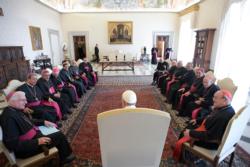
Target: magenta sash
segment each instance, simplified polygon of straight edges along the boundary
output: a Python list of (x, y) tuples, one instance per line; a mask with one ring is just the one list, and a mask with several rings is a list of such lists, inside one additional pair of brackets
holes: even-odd
[(35, 127), (33, 127), (33, 128), (26, 133), (26, 134), (19, 136), (19, 140), (22, 141), (30, 140), (37, 134), (37, 130), (39, 130)]
[(41, 101), (34, 101), (36, 102), (27, 103), (26, 106), (28, 107), (39, 106), (41, 103)]
[(28, 107), (38, 106), (42, 104), (42, 105), (51, 106), (55, 108), (57, 115), (59, 118), (60, 120), (62, 117), (62, 115), (59, 107), (57, 103), (55, 102), (41, 101), (34, 101), (36, 102), (32, 102), (25, 105)]
[(195, 92), (196, 90), (196, 88), (193, 84), (190, 89), (190, 92)]
[(82, 75), (81, 77), (84, 81), (86, 84), (87, 86), (88, 84), (88, 78), (86, 76)]
[(68, 86), (71, 87), (72, 87), (75, 93), (76, 99), (78, 102), (79, 100), (79, 99), (76, 89), (77, 88), (73, 85)]
[(195, 109), (192, 111), (192, 119), (196, 119), (198, 115), (198, 114), (201, 110), (203, 108), (200, 107)]
[(92, 75), (94, 79), (94, 83), (98, 82), (97, 81), (97, 77), (94, 71), (93, 73), (92, 71)]
[(85, 68), (85, 70), (89, 72), (89, 67), (87, 66), (83, 67)]
[(57, 87), (60, 89), (62, 89), (64, 85), (63, 83), (59, 84)]
[(180, 88), (184, 88), (188, 85), (185, 83), (184, 83), (180, 86)]
[(50, 93), (53, 94), (56, 92), (54, 88), (55, 87), (50, 87), (49, 90)]
[(41, 104), (48, 106), (50, 106), (54, 108), (55, 108), (57, 115), (60, 120), (62, 119), (62, 116), (61, 111), (59, 105), (55, 102), (51, 101), (53, 102), (45, 101), (41, 101)]

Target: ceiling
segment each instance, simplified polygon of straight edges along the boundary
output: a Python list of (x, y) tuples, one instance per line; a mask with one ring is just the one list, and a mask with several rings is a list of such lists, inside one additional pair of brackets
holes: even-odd
[(56, 10), (61, 13), (82, 12), (137, 12), (178, 12), (195, 4), (201, 1), (202, 0), (36, 0), (38, 1), (45, 5), (50, 7)]

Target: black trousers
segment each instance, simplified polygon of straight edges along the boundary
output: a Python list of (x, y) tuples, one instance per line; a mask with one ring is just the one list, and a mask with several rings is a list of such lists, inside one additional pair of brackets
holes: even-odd
[(54, 108), (50, 106), (40, 105), (38, 106), (36, 106), (28, 107), (34, 111), (32, 114), (33, 118), (40, 119), (48, 120), (48, 121), (56, 123), (54, 122), (56, 122), (58, 118), (57, 119), (57, 114)]
[(72, 104), (73, 105), (76, 101), (77, 103), (77, 95), (73, 88), (71, 87), (64, 86), (62, 90), (60, 91), (63, 93), (67, 94), (69, 97)]
[(58, 103), (59, 106), (63, 115), (66, 114), (67, 114), (67, 111), (68, 113), (70, 107), (69, 103), (70, 103), (68, 98), (67, 95), (66, 95), (62, 93), (60, 98), (54, 96), (52, 97), (51, 98)]
[(84, 85), (81, 80), (75, 80), (72, 84), (76, 87), (77, 93), (80, 98), (86, 91), (86, 89)]
[[(194, 145), (202, 147), (207, 149), (216, 150), (219, 146), (217, 143), (213, 143), (200, 140), (198, 140), (194, 142)], [(190, 129), (192, 130), (197, 128), (201, 125), (195, 124), (196, 125), (190, 124), (188, 124), (186, 128), (184, 129)], [(184, 135), (184, 130), (180, 133), (179, 138), (180, 140)]]
[[(62, 161), (72, 153), (72, 150), (66, 138), (63, 133), (59, 131), (59, 132), (54, 133), (47, 136), (46, 137), (52, 138), (51, 139), (51, 143), (48, 145), (46, 146), (49, 148), (55, 147), (58, 149), (60, 160)], [(27, 147), (26, 151), (24, 153), (23, 151), (21, 152), (15, 151), (15, 154), (17, 158), (27, 158), (37, 154), (43, 152), (41, 145), (40, 147), (39, 145), (38, 149), (35, 149)], [(33, 138), (38, 138), (45, 136), (39, 133)]]

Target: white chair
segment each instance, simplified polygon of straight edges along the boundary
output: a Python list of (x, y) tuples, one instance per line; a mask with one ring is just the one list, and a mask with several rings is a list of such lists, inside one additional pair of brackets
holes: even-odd
[(232, 95), (232, 97), (235, 93), (237, 89), (237, 86), (236, 86), (231, 78), (225, 78), (221, 80), (219, 80), (218, 79), (217, 84), (220, 88), (221, 89), (225, 89), (229, 91), (230, 91), (230, 92)]
[(83, 61), (82, 59), (78, 59), (77, 62), (76, 61), (78, 68), (79, 66)]
[(230, 166), (231, 166), (233, 161), (235, 148), (243, 133), (247, 123), (250, 117), (250, 107), (248, 106), (240, 109), (233, 117), (229, 122), (226, 129), (219, 147), (217, 150), (211, 150), (196, 146), (192, 146), (188, 143), (184, 143), (184, 147), (183, 148), (191, 152), (195, 155), (200, 157), (208, 161), (214, 166), (218, 166), (218, 164), (224, 160), (227, 156), (231, 154), (229, 165)]
[(0, 127), (0, 148), (6, 157), (8, 159), (11, 166), (25, 167), (29, 167), (36, 166), (43, 164), (49, 160), (53, 160), (52, 159), (56, 160), (54, 165), (57, 166), (59, 166), (59, 160), (58, 151), (56, 147), (49, 149), (49, 153), (45, 155), (45, 153), (41, 153), (25, 159), (16, 159), (16, 158), (13, 152), (9, 152), (9, 151), (5, 146), (3, 142), (3, 134), (1, 126)]
[(13, 80), (9, 81), (9, 82), (6, 88), (4, 89), (3, 90), (3, 91), (5, 95), (6, 96), (10, 95), (8, 94), (14, 91), (20, 86), (24, 84), (26, 82), (22, 82), (18, 80)]
[(102, 162), (103, 167), (155, 167), (159, 166), (168, 130), (171, 118), (169, 114), (165, 112), (157, 110), (144, 108), (127, 109), (123, 108), (124, 109), (117, 109), (105, 112), (98, 114), (97, 118)]
[(8, 106), (7, 100), (6, 99), (6, 95), (5, 97), (4, 93), (0, 92), (0, 116), (4, 108)]
[(0, 93), (0, 114), (1, 114), (4, 108), (8, 106), (7, 99), (6, 101), (6, 96), (8, 96), (10, 92), (13, 92), (17, 87), (21, 86), (24, 82), (22, 82), (18, 80), (13, 80), (9, 81), (9, 82), (6, 88), (4, 90), (3, 88), (3, 93)]

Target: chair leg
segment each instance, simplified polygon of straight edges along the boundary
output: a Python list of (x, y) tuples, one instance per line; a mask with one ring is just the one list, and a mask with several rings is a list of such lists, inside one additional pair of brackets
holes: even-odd
[(231, 155), (229, 163), (229, 167), (231, 167), (233, 162), (234, 156), (234, 151)]
[(55, 159), (55, 166), (58, 167), (60, 166), (60, 162), (59, 155), (57, 152)]

